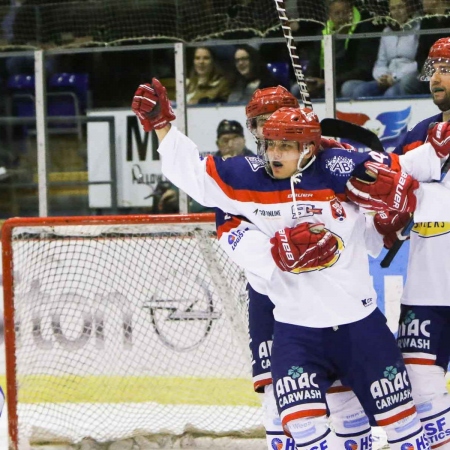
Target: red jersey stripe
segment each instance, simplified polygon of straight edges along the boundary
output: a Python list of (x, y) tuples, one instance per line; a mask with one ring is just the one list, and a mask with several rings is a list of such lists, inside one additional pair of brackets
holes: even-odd
[(383, 419), (380, 420), (376, 419), (378, 425), (381, 426), (387, 426), (416, 413), (416, 408), (417, 407), (413, 406), (412, 407), (406, 410), (387, 418)]
[[(219, 186), (222, 191), (230, 198), (242, 202), (253, 202), (261, 204), (271, 204), (292, 202), (292, 194), (290, 190), (271, 191), (271, 192), (242, 189), (235, 189), (224, 182), (217, 171), (213, 158), (209, 156), (207, 159), (206, 170), (208, 174)], [(309, 199), (307, 201), (329, 201), (337, 196), (331, 189), (307, 190), (297, 189), (295, 190), (297, 198)]]
[(326, 415), (326, 410), (325, 408), (323, 409), (311, 409), (299, 411), (294, 412), (290, 414), (288, 414), (283, 418), (282, 423), (285, 427), (290, 421), (300, 418), (309, 417), (319, 417), (325, 415)]

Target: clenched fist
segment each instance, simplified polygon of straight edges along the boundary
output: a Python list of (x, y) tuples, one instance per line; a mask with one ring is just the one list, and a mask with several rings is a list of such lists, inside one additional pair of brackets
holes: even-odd
[(427, 134), (428, 134), (428, 142), (432, 145), (435, 150), (438, 157), (443, 158), (449, 155), (450, 151), (450, 122), (441, 122), (436, 124), (431, 124)]
[(175, 118), (165, 87), (160, 83), (158, 79), (152, 78), (152, 84), (145, 83), (139, 86), (134, 95), (132, 103), (132, 110), (137, 116), (146, 132), (152, 131), (154, 129), (160, 129), (166, 126), (169, 122), (174, 120)]
[(357, 151), (357, 149), (351, 145), (347, 143), (343, 142), (339, 142), (333, 138), (329, 138), (321, 137), (320, 144), (320, 145), (323, 149), (332, 148), (340, 148), (348, 150)]
[(383, 237), (384, 246), (388, 249), (391, 248), (394, 243), (399, 237), (399, 233), (409, 222), (411, 218), (411, 213), (401, 213), (394, 211), (380, 211), (375, 214), (374, 219), (374, 225), (376, 229)]
[(288, 227), (278, 231), (270, 241), (272, 245), (271, 251), (274, 261), (281, 270), (291, 272), (297, 269), (323, 266), (331, 261), (334, 257), (338, 249), (338, 243), (336, 237), (329, 231), (324, 228), (324, 224), (318, 224), (306, 222), (298, 225), (292, 228)]
[(365, 167), (368, 173), (376, 180), (369, 182), (352, 177), (347, 181), (346, 188), (346, 194), (349, 200), (366, 209), (378, 211), (388, 211), (411, 212), (415, 211), (417, 199), (413, 191), (419, 187), (419, 182), (404, 172), (395, 172), (387, 166), (383, 164), (372, 162), (366, 162)]

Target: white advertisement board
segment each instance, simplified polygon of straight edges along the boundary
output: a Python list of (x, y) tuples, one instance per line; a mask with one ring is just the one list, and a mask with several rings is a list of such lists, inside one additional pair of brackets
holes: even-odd
[[(116, 164), (118, 183), (118, 207), (152, 207), (151, 195), (161, 177), (159, 157), (156, 150), (157, 143), (154, 135), (144, 133), (131, 109), (91, 111), (90, 116), (110, 115), (115, 117)], [(428, 98), (418, 99), (342, 102), (337, 103), (338, 117), (357, 123), (376, 132), (387, 150), (392, 150), (407, 129), (426, 117), (436, 114), (438, 110)], [(198, 146), (201, 152), (212, 152), (216, 150), (216, 128), (222, 119), (237, 120), (245, 127), (245, 108), (241, 106), (211, 106), (193, 107), (188, 109), (188, 135)], [(101, 181), (110, 180), (108, 127), (106, 123), (88, 123), (88, 163), (89, 181)], [(96, 208), (111, 207), (111, 191), (108, 184), (90, 186), (89, 193), (90, 206)], [(256, 153), (256, 146), (252, 135), (245, 129), (246, 146)], [(320, 119), (325, 118), (325, 103), (318, 103), (313, 105)]]

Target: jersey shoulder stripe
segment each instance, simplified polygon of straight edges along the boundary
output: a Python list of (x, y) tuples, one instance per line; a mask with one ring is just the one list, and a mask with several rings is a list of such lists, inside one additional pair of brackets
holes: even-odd
[[(220, 170), (221, 166), (220, 161), (209, 156), (206, 165), (207, 174), (217, 183), (220, 188), (229, 198), (243, 203), (252, 202), (262, 204), (278, 204), (292, 202), (292, 196), (289, 179), (281, 180), (276, 180), (272, 179), (267, 176), (262, 180), (259, 174), (250, 170), (245, 173), (240, 172), (238, 169), (242, 167), (230, 166), (234, 172)], [(335, 197), (335, 193), (332, 189), (324, 188), (314, 190), (312, 189), (304, 190), (296, 188), (295, 193), (297, 200), (301, 199), (311, 201), (328, 201)], [(264, 182), (264, 190), (259, 190), (262, 181)], [(245, 177), (245, 182), (241, 181)], [(248, 188), (252, 185), (252, 189)]]

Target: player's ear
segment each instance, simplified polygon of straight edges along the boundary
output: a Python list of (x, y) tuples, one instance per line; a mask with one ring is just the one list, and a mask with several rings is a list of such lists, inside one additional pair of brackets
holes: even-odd
[[(312, 157), (315, 153), (316, 146), (315, 145), (313, 142), (308, 143), (310, 144), (305, 144), (306, 147), (307, 145), (308, 151), (308, 152), (306, 156), (308, 158)], [(305, 145), (300, 143), (299, 143), (299, 151), (302, 147), (300, 146)]]

